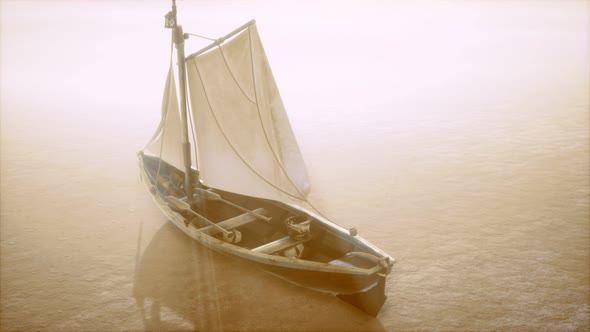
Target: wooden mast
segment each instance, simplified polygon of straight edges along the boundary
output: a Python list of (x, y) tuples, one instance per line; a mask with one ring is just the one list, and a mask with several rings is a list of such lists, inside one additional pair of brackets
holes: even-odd
[(185, 170), (184, 188), (189, 204), (193, 201), (191, 172), (193, 172), (191, 166), (191, 150), (188, 132), (187, 100), (186, 97), (186, 71), (185, 66), (184, 43), (185, 36), (181, 25), (177, 25), (176, 6), (175, 0), (172, 0), (172, 11), (165, 15), (165, 27), (172, 29), (172, 38), (177, 50), (177, 58), (180, 101), (181, 125), (182, 144), (183, 152), (183, 158)]

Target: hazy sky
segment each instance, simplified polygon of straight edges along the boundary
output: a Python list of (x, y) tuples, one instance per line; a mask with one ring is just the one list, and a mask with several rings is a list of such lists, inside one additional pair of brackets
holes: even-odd
[[(208, 2), (178, 1), (179, 19), (187, 31), (217, 38), (252, 18), (256, 18), (263, 42), (287, 108), (332, 108), (336, 111), (352, 112), (350, 101), (341, 97), (355, 94), (355, 107), (360, 100), (364, 104), (387, 103), (389, 99), (453, 98), (474, 88), (474, 83), (500, 86), (508, 81), (522, 87), (540, 83), (530, 78), (543, 70), (545, 79), (569, 73), (588, 71), (589, 45), (589, 26), (588, 1), (475, 2), (387, 2), (383, 1), (333, 2), (212, 1)], [(169, 31), (163, 28), (163, 15), (171, 8), (168, 1), (147, 2), (83, 1), (46, 2), (2, 1), (1, 71), (3, 103), (12, 103), (18, 98), (33, 98), (58, 105), (100, 105), (103, 112), (117, 112), (128, 106), (144, 109), (159, 107), (169, 55)], [(191, 37), (187, 42), (187, 55), (208, 43)], [(2, 112), (9, 112), (13, 108), (5, 105)]]

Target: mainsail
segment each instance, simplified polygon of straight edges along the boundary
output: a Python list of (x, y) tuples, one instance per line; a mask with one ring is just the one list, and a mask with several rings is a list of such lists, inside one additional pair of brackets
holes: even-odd
[(251, 24), (230, 40), (201, 54), (187, 57), (186, 65), (194, 134), (196, 138), (200, 178), (205, 185), (220, 189), (257, 197), (298, 202), (305, 201), (310, 186), (304, 164), (255, 25)]

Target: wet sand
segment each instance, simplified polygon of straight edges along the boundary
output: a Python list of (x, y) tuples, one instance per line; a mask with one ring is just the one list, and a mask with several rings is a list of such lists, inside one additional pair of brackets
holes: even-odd
[(194, 4), (181, 2), (185, 30), (216, 37), (255, 17), (311, 178), (311, 200), (338, 225), (358, 228), (359, 234), (398, 259), (385, 290), (389, 298), (376, 319), (335, 298), (294, 286), (233, 258), (210, 252), (189, 239), (164, 218), (139, 180), (135, 154), (156, 129), (168, 58), (169, 35), (162, 27), (168, 3), (81, 3), (2, 2), (0, 72), (0, 330), (5, 331), (43, 330), (62, 331), (148, 330), (556, 330), (590, 330), (590, 95), (590, 16), (587, 2), (456, 3), (384, 4), (334, 6), (330, 4)]

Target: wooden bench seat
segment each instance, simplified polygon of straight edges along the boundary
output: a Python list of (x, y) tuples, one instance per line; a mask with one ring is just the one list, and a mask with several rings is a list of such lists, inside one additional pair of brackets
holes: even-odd
[(296, 240), (288, 236), (284, 236), (286, 237), (281, 238), (269, 243), (260, 246), (252, 249), (250, 249), (254, 252), (267, 254), (271, 254), (287, 249), (296, 245), (302, 243), (309, 241), (309, 238), (300, 240)]
[[(217, 225), (227, 230), (231, 230), (245, 225), (261, 219), (259, 219), (250, 213), (246, 213), (239, 215), (217, 223)], [(199, 229), (199, 230), (209, 235), (214, 235), (221, 232), (213, 226), (207, 226)], [(256, 212), (256, 213), (268, 216), (270, 213), (266, 210), (262, 208), (259, 208), (252, 211)]]

